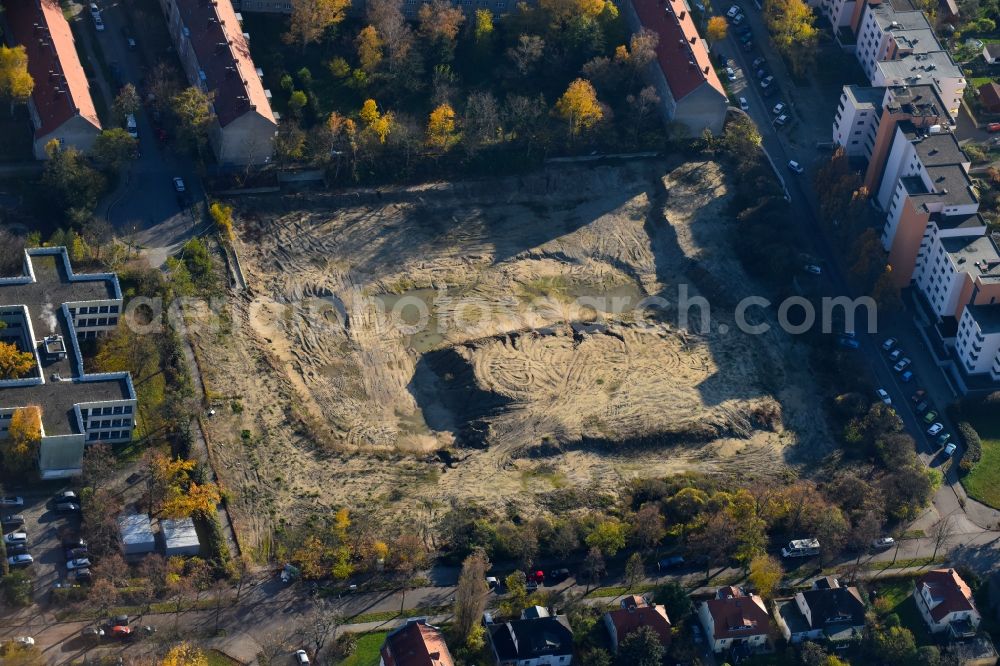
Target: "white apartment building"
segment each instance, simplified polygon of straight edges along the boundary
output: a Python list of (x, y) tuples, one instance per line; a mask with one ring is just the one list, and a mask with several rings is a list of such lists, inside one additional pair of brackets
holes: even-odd
[(0, 437), (6, 437), (11, 418), (18, 409), (37, 407), (41, 414), (41, 437), (38, 467), (43, 479), (63, 478), (81, 473), (84, 446), (88, 443), (130, 441), (135, 427), (136, 395), (129, 372), (85, 374), (78, 339), (114, 329), (122, 313), (123, 300), (117, 277), (113, 274), (74, 274), (66, 248), (26, 249), (23, 275), (0, 279), (0, 318), (7, 326), (0, 330), (0, 339), (34, 355), (35, 366), (28, 376), (0, 381)]
[(981, 231), (976, 235), (943, 235), (956, 230), (938, 228), (936, 223), (930, 223), (914, 273), (914, 281), (917, 287), (924, 295), (937, 317), (942, 318), (952, 316), (958, 317), (965, 304), (962, 300), (970, 268), (978, 271), (978, 264), (981, 256), (988, 257), (992, 255), (995, 262), (1000, 262), (1000, 256), (996, 252), (996, 248), (988, 236), (981, 235), (986, 226), (976, 214), (973, 219), (979, 218), (983, 227), (964, 229), (959, 231)]
[(819, 9), (821, 13), (827, 17), (831, 24), (835, 33), (842, 28), (849, 28), (852, 16), (856, 7), (856, 0), (820, 0), (819, 2), (811, 1), (809, 5)]
[(967, 374), (988, 376), (993, 382), (1000, 382), (1000, 305), (971, 305), (965, 307), (959, 322), (955, 345), (956, 353), (963, 366), (963, 372)]
[(930, 37), (926, 43), (922, 43), (919, 36), (913, 37), (919, 41), (916, 45), (922, 52), (942, 50), (939, 45), (923, 12), (914, 10), (906, 11), (897, 11), (888, 1), (877, 5), (868, 4), (864, 10), (864, 15), (858, 28), (855, 54), (869, 80), (873, 80), (876, 62), (892, 57), (894, 47), (892, 35), (896, 33), (905, 33), (911, 31), (923, 31)]
[(869, 160), (871, 156), (875, 136), (882, 110), (882, 102), (885, 95), (885, 89), (850, 85), (845, 86), (837, 110), (833, 126), (833, 141), (844, 148), (847, 155), (853, 157), (862, 156)]
[(907, 122), (897, 123), (890, 148), (882, 172), (881, 181), (875, 185), (879, 188), (871, 194), (881, 210), (885, 210), (889, 207), (891, 198), (896, 191), (899, 178), (924, 173), (927, 168), (940, 166), (959, 165), (967, 172), (972, 163), (961, 149), (955, 136), (949, 132), (944, 132), (934, 127), (926, 129), (918, 128)]
[(911, 54), (896, 60), (881, 60), (876, 63), (870, 80), (873, 86), (908, 86), (926, 84), (934, 84), (938, 91), (948, 113), (953, 118), (957, 118), (962, 98), (967, 82), (961, 70), (954, 62), (948, 52), (939, 50), (920, 54)]

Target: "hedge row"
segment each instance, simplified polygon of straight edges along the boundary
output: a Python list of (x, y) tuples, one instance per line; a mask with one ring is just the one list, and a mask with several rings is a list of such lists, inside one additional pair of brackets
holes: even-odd
[(974, 427), (967, 421), (962, 421), (958, 424), (957, 428), (964, 442), (965, 448), (965, 452), (960, 463), (960, 469), (964, 472), (970, 471), (980, 460), (982, 456), (982, 447), (980, 438)]
[(216, 574), (221, 577), (231, 577), (234, 572), (234, 566), (229, 548), (220, 522), (215, 511), (208, 515), (199, 514), (196, 519), (204, 529), (199, 531), (204, 537), (203, 547), (207, 556), (206, 558), (216, 566)]

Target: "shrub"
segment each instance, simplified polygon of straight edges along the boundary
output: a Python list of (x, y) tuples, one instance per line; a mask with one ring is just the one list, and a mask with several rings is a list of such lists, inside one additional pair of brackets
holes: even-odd
[(964, 472), (970, 471), (980, 460), (982, 456), (982, 447), (981, 440), (978, 434), (971, 424), (967, 421), (961, 421), (957, 427), (965, 446), (965, 452), (961, 460), (959, 467)]
[(196, 515), (195, 520), (201, 523), (204, 529), (205, 542), (202, 546), (207, 550), (208, 558), (215, 567), (217, 576), (228, 577), (234, 573), (234, 567), (229, 548), (216, 512), (206, 516), (200, 514)]

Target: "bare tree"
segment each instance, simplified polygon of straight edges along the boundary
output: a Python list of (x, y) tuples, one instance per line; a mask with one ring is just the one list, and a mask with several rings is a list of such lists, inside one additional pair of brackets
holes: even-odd
[(641, 581), (645, 573), (645, 569), (642, 557), (637, 551), (629, 557), (626, 563), (624, 574), (627, 588), (632, 589)]
[(94, 444), (86, 449), (84, 453), (82, 467), (83, 482), (95, 491), (99, 490), (114, 474), (117, 460), (110, 446), (106, 444)]
[(328, 642), (336, 639), (337, 630), (343, 622), (343, 617), (340, 611), (328, 601), (320, 599), (306, 616), (296, 632), (312, 650), (313, 658), (320, 662), (318, 656)]
[(946, 516), (935, 525), (931, 535), (934, 545), (934, 550), (932, 555), (932, 559), (936, 558), (939, 550), (945, 547), (950, 539), (955, 535), (956, 531), (952, 516)]
[(583, 565), (583, 572), (586, 576), (588, 583), (587, 592), (589, 592), (591, 584), (597, 585), (601, 577), (605, 573), (606, 569), (604, 558), (599, 548), (595, 546), (590, 549)]
[(24, 245), (24, 241), (23, 237), (15, 235), (3, 229), (0, 229), (0, 248), (4, 248), (0, 253), (0, 277), (16, 276), (22, 274), (24, 267), (24, 258), (23, 253)]
[(454, 616), (455, 633), (464, 640), (468, 635), (474, 625), (479, 622), (486, 607), (486, 600), (489, 590), (485, 581), (485, 575), (490, 565), (489, 561), (484, 551), (479, 548), (465, 559), (455, 593)]

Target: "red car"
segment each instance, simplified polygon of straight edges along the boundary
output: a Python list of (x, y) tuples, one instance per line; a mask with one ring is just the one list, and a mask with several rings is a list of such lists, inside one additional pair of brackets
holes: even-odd
[(995, 122), (987, 124), (987, 131), (991, 133), (1000, 132), (1000, 122)]
[(131, 627), (122, 625), (116, 625), (111, 628), (110, 633), (111, 637), (126, 638), (131, 635), (132, 631)]

